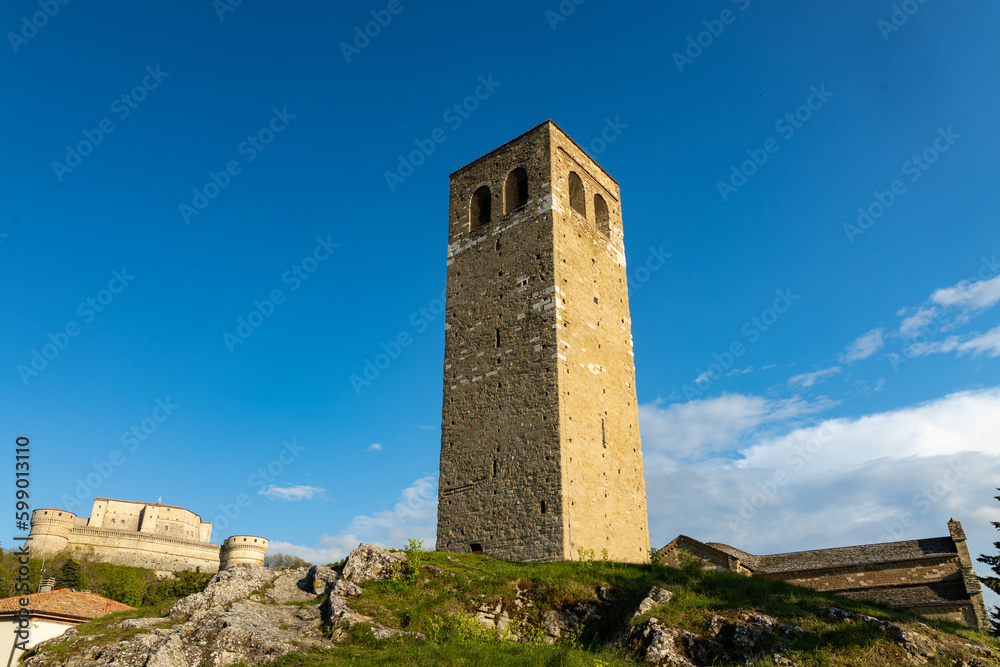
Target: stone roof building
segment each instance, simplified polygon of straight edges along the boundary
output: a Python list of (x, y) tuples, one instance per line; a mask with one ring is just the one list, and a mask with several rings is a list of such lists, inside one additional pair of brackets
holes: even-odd
[(942, 537), (767, 555), (753, 555), (723, 543), (704, 543), (684, 535), (679, 536), (657, 554), (665, 565), (679, 566), (683, 552), (696, 557), (706, 565), (760, 578), (784, 580), (790, 583), (857, 599), (868, 599), (907, 609), (926, 617), (953, 621), (986, 631), (989, 626), (979, 580), (974, 574), (964, 532), (959, 522), (953, 519), (948, 522), (949, 536)]

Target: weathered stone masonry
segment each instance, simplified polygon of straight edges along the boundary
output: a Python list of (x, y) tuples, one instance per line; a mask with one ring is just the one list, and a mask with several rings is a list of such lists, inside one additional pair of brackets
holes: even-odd
[(649, 542), (636, 398), (619, 187), (616, 182), (555, 124), (547, 121), (451, 175), (443, 413), (437, 550), (457, 552), (479, 551), (508, 560), (549, 561), (575, 558), (580, 548), (624, 562), (646, 562)]
[(261, 565), (269, 544), (265, 538), (249, 535), (230, 536), (223, 545), (210, 543), (212, 525), (185, 508), (157, 503), (146, 503), (97, 497), (90, 517), (77, 517), (74, 513), (56, 508), (41, 508), (33, 512), (28, 544), (33, 555), (40, 556), (66, 551), (75, 556), (83, 556), (104, 562), (162, 570), (174, 571), (200, 569), (205, 572), (212, 572), (237, 564)]

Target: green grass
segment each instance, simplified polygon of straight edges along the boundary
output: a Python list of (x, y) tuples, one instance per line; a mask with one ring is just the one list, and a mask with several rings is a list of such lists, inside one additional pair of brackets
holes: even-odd
[[(404, 638), (376, 640), (365, 623), (347, 629), (348, 640), (337, 647), (284, 658), (274, 667), (321, 667), (349, 662), (358, 665), (478, 665), (624, 667), (637, 665), (614, 644), (619, 632), (632, 622), (631, 615), (650, 587), (661, 583), (676, 592), (672, 602), (649, 613), (667, 624), (701, 634), (716, 614), (734, 620), (739, 610), (756, 610), (806, 630), (784, 652), (803, 667), (879, 666), (910, 667), (904, 652), (868, 623), (833, 623), (818, 617), (819, 608), (833, 606), (901, 624), (925, 623), (931, 628), (919, 630), (949, 645), (942, 655), (928, 662), (928, 667), (951, 667), (967, 639), (998, 649), (998, 640), (951, 623), (930, 621), (901, 610), (823, 593), (777, 581), (748, 578), (734, 573), (592, 560), (541, 564), (506, 562), (479, 555), (421, 552), (422, 569), (404, 571), (399, 578), (363, 584), (364, 594), (350, 600), (351, 607), (385, 625), (425, 635), (427, 640)], [(601, 619), (592, 619), (570, 640), (552, 646), (541, 643), (543, 612), (598, 601), (599, 586), (606, 590), (611, 600), (600, 608)], [(479, 607), (495, 608), (498, 603), (517, 621), (514, 629), (537, 643), (514, 643), (508, 634), (486, 630), (471, 617)], [(80, 627), (80, 634), (108, 633), (98, 641), (105, 645), (131, 636), (139, 631), (106, 628), (126, 616), (161, 616), (170, 608), (168, 603), (161, 608), (144, 609), (104, 618)], [(517, 597), (532, 603), (514, 612)], [(754, 664), (771, 665), (769, 658)]]
[[(808, 667), (832, 665), (906, 665), (905, 654), (870, 625), (829, 622), (817, 616), (821, 607), (834, 606), (897, 623), (926, 623), (958, 652), (965, 638), (998, 649), (997, 640), (952, 623), (931, 621), (902, 610), (869, 602), (853, 600), (776, 581), (755, 579), (728, 572), (594, 561), (538, 564), (499, 561), (482, 555), (430, 553), (423, 554), (423, 563), (445, 570), (435, 574), (425, 569), (410, 581), (384, 581), (365, 584), (363, 596), (351, 600), (352, 607), (387, 625), (435, 637), (440, 641), (358, 648), (361, 642), (349, 641), (343, 652), (292, 664), (313, 665), (337, 664), (335, 655), (365, 664), (379, 664), (381, 653), (419, 665), (427, 654), (428, 665), (439, 659), (445, 664), (490, 664), (475, 662), (484, 650), (506, 652), (494, 660), (522, 660), (510, 664), (588, 664), (631, 664), (609, 650), (615, 635), (631, 621), (630, 616), (651, 586), (662, 583), (676, 592), (672, 602), (649, 613), (672, 626), (702, 633), (716, 615), (734, 619), (739, 610), (757, 610), (807, 631), (789, 646), (788, 656)], [(540, 630), (542, 612), (586, 602), (597, 602), (597, 587), (605, 587), (612, 599), (601, 611), (602, 617), (588, 622), (576, 638), (576, 646), (545, 647), (478, 641), (459, 620), (480, 607), (495, 608), (499, 602), (510, 614), (519, 588), (528, 595), (534, 604), (520, 612), (530, 626)], [(929, 664), (952, 665), (950, 657)]]
[[(345, 663), (362, 666), (431, 665), (474, 667), (495, 667), (499, 665), (519, 667), (635, 667), (640, 664), (609, 651), (598, 653), (565, 645), (547, 646), (489, 643), (446, 643), (410, 640), (381, 640), (369, 646), (352, 645), (325, 650), (316, 650), (304, 655), (288, 656), (273, 663), (274, 667), (320, 667)], [(250, 667), (240, 664), (232, 667)]]

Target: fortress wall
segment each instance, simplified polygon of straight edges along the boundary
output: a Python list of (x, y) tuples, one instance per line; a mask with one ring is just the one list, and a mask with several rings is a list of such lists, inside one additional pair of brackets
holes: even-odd
[(257, 536), (247, 535), (237, 535), (226, 539), (221, 551), (223, 569), (237, 565), (262, 565), (268, 546), (268, 540)]
[(156, 534), (189, 539), (201, 542), (208, 542), (208, 538), (202, 539), (204, 532), (200, 517), (186, 509), (164, 505), (100, 498), (95, 501), (88, 527), (139, 532), (152, 535)]
[(35, 554), (55, 553), (66, 548), (71, 534), (79, 519), (73, 513), (55, 508), (41, 508), (34, 511), (31, 516), (31, 526), (30, 539), (28, 543), (29, 549)]
[(153, 569), (170, 570), (193, 570), (197, 568), (204, 572), (219, 571), (222, 549), (220, 545), (198, 543), (136, 533), (124, 533), (117, 531), (89, 528), (73, 530), (67, 549), (73, 552), (92, 557), (99, 561)]
[(961, 578), (961, 570), (958, 557), (948, 559), (921, 561), (904, 561), (895, 563), (869, 564), (861, 567), (829, 569), (813, 572), (789, 572), (754, 575), (766, 579), (778, 579), (824, 592), (833, 592), (893, 586), (934, 583), (946, 579)]

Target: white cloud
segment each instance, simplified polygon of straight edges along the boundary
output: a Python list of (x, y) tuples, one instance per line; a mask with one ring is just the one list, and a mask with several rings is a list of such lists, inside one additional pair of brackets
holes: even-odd
[(436, 430), (438, 427), (430, 425), (417, 425), (417, 428), (424, 430)]
[(931, 295), (930, 300), (939, 305), (946, 307), (959, 307), (965, 310), (972, 311), (986, 310), (1000, 302), (1000, 275), (991, 279), (972, 282), (965, 280), (951, 287), (938, 289)]
[(983, 355), (994, 357), (1000, 356), (1000, 325), (985, 333), (974, 333), (963, 336), (950, 336), (942, 341), (933, 341), (910, 344), (906, 349), (906, 356), (910, 358), (919, 357), (937, 353), (947, 353), (955, 351), (960, 355), (970, 354), (974, 356)]
[[(906, 339), (913, 339), (922, 334), (932, 335), (937, 332), (954, 330), (966, 324), (1000, 302), (1000, 275), (989, 279), (974, 281), (963, 280), (953, 286), (937, 289), (930, 296), (925, 304), (917, 308), (901, 308), (897, 314), (904, 317), (898, 329), (898, 335)], [(954, 346), (949, 349), (935, 345), (931, 351), (950, 351), (958, 348)]]
[(883, 348), (884, 344), (884, 330), (880, 328), (876, 328), (861, 336), (854, 341), (840, 356), (840, 360), (845, 363), (861, 360), (871, 356)]
[(957, 393), (923, 404), (854, 419), (829, 419), (780, 434), (760, 434), (739, 452), (737, 460), (708, 459), (684, 466), (646, 468), (646, 489), (650, 511), (650, 533), (655, 547), (683, 533), (702, 540), (726, 542), (755, 553), (771, 553), (876, 542), (882, 539), (913, 539), (946, 534), (946, 521), (953, 516), (963, 522), (974, 554), (989, 552), (992, 528), (982, 517), (1000, 517), (993, 488), (1000, 473), (1000, 451), (995, 442), (1000, 429), (1000, 386), (990, 389)]
[(341, 560), (362, 542), (397, 548), (404, 547), (408, 538), (423, 540), (425, 549), (433, 549), (436, 534), (437, 498), (437, 477), (425, 477), (416, 480), (400, 493), (393, 508), (376, 512), (370, 516), (364, 515), (355, 516), (347, 528), (336, 535), (323, 534), (319, 539), (319, 544), (312, 547), (271, 540), (269, 547), (270, 553), (282, 553), (294, 555), (316, 564), (326, 564)]
[(727, 451), (733, 451), (742, 439), (767, 424), (791, 419), (827, 408), (832, 404), (827, 400), (809, 403), (797, 397), (781, 400), (770, 400), (762, 397), (725, 393), (719, 397), (672, 404), (662, 408), (656, 404), (643, 404), (638, 407), (646, 466), (662, 465), (673, 469), (675, 459), (697, 459)]
[(372, 443), (365, 451), (372, 452), (379, 452), (383, 450), (383, 447), (381, 443)]
[[(1000, 473), (1000, 450), (995, 441), (1000, 428), (1000, 387), (952, 394), (926, 403), (852, 419), (831, 419), (783, 430), (784, 423), (772, 423), (769, 430), (750, 433), (740, 451), (727, 458), (710, 458), (683, 465), (649, 465), (650, 455), (646, 454), (646, 486), (653, 546), (662, 546), (681, 533), (706, 541), (725, 542), (754, 553), (771, 553), (947, 535), (946, 521), (953, 516), (963, 522), (972, 554), (992, 553), (995, 531), (988, 522), (1000, 520), (1000, 506), (993, 498)], [(643, 449), (662, 459), (663, 441), (649, 438), (643, 422)], [(738, 413), (732, 425), (714, 424), (717, 432), (738, 432), (749, 422)]]
[(271, 484), (257, 493), (272, 500), (289, 502), (310, 500), (314, 498), (322, 498), (326, 492), (324, 488), (302, 485), (279, 486)]
[(802, 388), (806, 388), (825, 381), (842, 370), (840, 366), (820, 370), (811, 373), (807, 373), (794, 376), (788, 380), (789, 385), (798, 386)]
[[(918, 308), (914, 314), (906, 317), (899, 326), (899, 334), (906, 338), (911, 338), (915, 336), (938, 316), (938, 308)], [(902, 308), (901, 313), (910, 312)]]
[(974, 355), (983, 354), (992, 357), (1000, 356), (1000, 326), (999, 326), (983, 334), (979, 334), (958, 345), (959, 354), (970, 353)]

